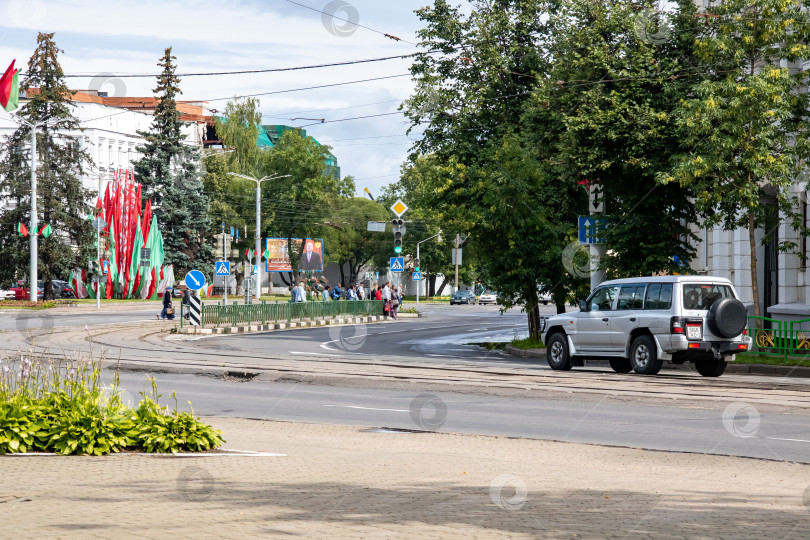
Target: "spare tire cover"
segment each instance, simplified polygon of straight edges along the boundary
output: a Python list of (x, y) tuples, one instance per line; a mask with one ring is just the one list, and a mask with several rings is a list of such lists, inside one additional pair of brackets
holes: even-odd
[(745, 328), (747, 323), (747, 311), (744, 305), (739, 300), (731, 298), (725, 298), (714, 302), (711, 306), (708, 313), (708, 324), (711, 332), (721, 337), (730, 338), (740, 335)]

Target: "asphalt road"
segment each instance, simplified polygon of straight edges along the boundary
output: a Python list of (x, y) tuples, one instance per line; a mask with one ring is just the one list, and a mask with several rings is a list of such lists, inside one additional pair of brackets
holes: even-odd
[[(173, 407), (172, 390), (177, 392), (179, 408), (186, 409), (190, 400), (197, 415), (228, 416), (270, 420), (340, 424), (422, 431), (441, 431), (532, 438), (702, 454), (730, 455), (810, 463), (810, 416), (760, 413), (756, 410), (706, 409), (611, 404), (598, 401), (560, 401), (544, 399), (512, 399), (503, 397), (306, 385), (257, 382), (232, 382), (210, 377), (158, 374), (156, 378), (163, 403)], [(121, 383), (130, 401), (149, 388), (145, 373), (121, 373)]]
[(154, 308), (125, 311), (112, 311), (107, 309), (97, 312), (82, 308), (78, 313), (55, 313), (51, 310), (0, 312), (0, 331), (17, 330), (34, 330), (45, 327), (71, 327), (96, 326), (155, 320), (155, 315), (160, 312), (161, 307), (157, 301)]

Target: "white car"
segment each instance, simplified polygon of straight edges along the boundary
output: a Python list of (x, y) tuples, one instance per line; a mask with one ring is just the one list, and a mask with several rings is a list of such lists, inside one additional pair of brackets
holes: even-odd
[(484, 291), (479, 297), (478, 301), (479, 305), (488, 304), (497, 304), (498, 296), (496, 292), (490, 291)]
[(16, 295), (13, 291), (0, 289), (0, 300), (6, 300), (11, 299), (11, 300), (15, 299)]
[(753, 343), (747, 333), (748, 315), (745, 307), (728, 279), (710, 276), (660, 276), (622, 279), (604, 282), (592, 292), (588, 299), (580, 302), (580, 311), (557, 315), (541, 320), (542, 338), (547, 347), (547, 359), (551, 369), (566, 370), (588, 358), (606, 358), (615, 372), (653, 375), (658, 373), (664, 361), (675, 363), (693, 362), (698, 372), (703, 376), (716, 377), (723, 374), (729, 362), (734, 361), (736, 353), (748, 351)]

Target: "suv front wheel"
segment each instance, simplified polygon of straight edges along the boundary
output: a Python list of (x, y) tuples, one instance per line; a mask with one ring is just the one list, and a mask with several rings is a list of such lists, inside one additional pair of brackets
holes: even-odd
[(630, 361), (634, 371), (638, 374), (647, 375), (655, 375), (660, 371), (663, 362), (657, 358), (657, 349), (651, 336), (642, 335), (635, 339), (632, 344), (630, 354)]
[(571, 370), (571, 363), (566, 336), (559, 332), (552, 335), (547, 346), (547, 361), (550, 367), (554, 370)]

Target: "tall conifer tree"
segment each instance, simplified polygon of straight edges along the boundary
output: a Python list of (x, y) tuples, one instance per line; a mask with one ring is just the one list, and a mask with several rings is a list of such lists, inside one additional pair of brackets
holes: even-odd
[(29, 224), (31, 207), (30, 156), (31, 124), (37, 124), (37, 202), (39, 228), (50, 224), (53, 234), (46, 238), (40, 237), (38, 248), (38, 276), (45, 284), (45, 299), (53, 298), (51, 283), (52, 279), (67, 279), (72, 269), (78, 265), (86, 267), (90, 259), (95, 259), (94, 234), (87, 216), (91, 213), (90, 202), (94, 193), (84, 187), (81, 178), (87, 171), (91, 156), (82, 148), (80, 123), (72, 114), (70, 93), (57, 57), (62, 52), (53, 41), (53, 34), (38, 33), (36, 50), (28, 63), (27, 76), (20, 88), (28, 100), (16, 114), (29, 125), (23, 124), (0, 146), (0, 191), (5, 195), (8, 205), (0, 215), (0, 280), (5, 283), (29, 275), (29, 239), (21, 237), (15, 232), (17, 223)]
[(200, 154), (198, 149), (184, 143), (183, 126), (177, 107), (176, 97), (182, 93), (179, 87), (180, 79), (175, 75), (176, 67), (170, 46), (157, 65), (163, 70), (157, 78), (157, 85), (154, 91), (158, 101), (150, 131), (140, 133), (147, 141), (137, 149), (143, 157), (134, 166), (137, 181), (142, 184), (144, 199), (152, 199), (153, 210), (164, 236), (165, 264), (174, 264), (176, 275), (182, 275), (193, 267), (207, 273), (212, 270), (213, 251), (207, 235), (210, 229), (209, 202), (203, 191), (200, 168)]

